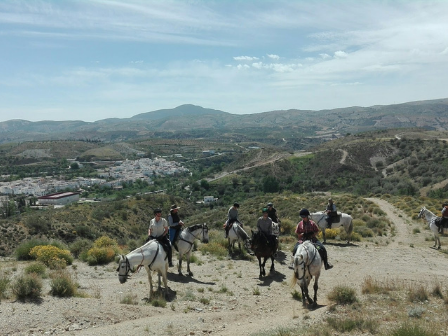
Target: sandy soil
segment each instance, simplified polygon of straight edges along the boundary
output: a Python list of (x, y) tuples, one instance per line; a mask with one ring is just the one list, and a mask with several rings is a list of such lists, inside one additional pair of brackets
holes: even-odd
[[(121, 335), (248, 335), (261, 331), (281, 327), (302, 326), (306, 324), (314, 324), (324, 317), (330, 304), (325, 296), (335, 285), (348, 285), (359, 290), (362, 282), (368, 275), (381, 278), (388, 277), (411, 281), (420, 281), (427, 283), (429, 279), (445, 279), (448, 275), (448, 268), (439, 266), (447, 264), (447, 255), (429, 248), (433, 243), (424, 239), (429, 235), (426, 230), (416, 236), (411, 230), (419, 224), (407, 217), (384, 200), (370, 199), (378, 204), (396, 226), (396, 235), (383, 244), (363, 242), (347, 245), (341, 243), (327, 244), (330, 260), (335, 265), (332, 270), (322, 271), (318, 295), (318, 307), (314, 310), (304, 309), (301, 303), (292, 298), (289, 283), (293, 272), (287, 267), (291, 252), (279, 253), (276, 264), (276, 272), (262, 279), (258, 278), (258, 261), (230, 260), (221, 260), (196, 253), (202, 264), (192, 264), (193, 277), (180, 276), (174, 273), (176, 269), (170, 268), (168, 300), (165, 308), (151, 306), (142, 300), (148, 296), (148, 281), (144, 270), (134, 275), (129, 281), (122, 285), (118, 281), (115, 264), (95, 268), (76, 261), (76, 270), (71, 269), (83, 291), (89, 294), (91, 298), (78, 298), (58, 299), (46, 294), (39, 303), (22, 303), (4, 299), (0, 304), (0, 334), (5, 335)], [(136, 305), (119, 303), (125, 297), (134, 297)], [(445, 236), (442, 240), (443, 247), (448, 243)], [(23, 265), (15, 263), (19, 272)], [(3, 261), (3, 270), (10, 263)]]

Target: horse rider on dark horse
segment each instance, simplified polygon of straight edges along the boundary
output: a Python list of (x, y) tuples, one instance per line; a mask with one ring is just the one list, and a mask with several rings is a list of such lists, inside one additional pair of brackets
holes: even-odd
[(302, 209), (300, 212), (300, 216), (303, 220), (298, 223), (295, 232), (297, 234), (298, 240), (293, 250), (293, 258), (298, 247), (302, 242), (306, 240), (310, 240), (314, 244), (316, 248), (319, 252), (322, 258), (326, 271), (334, 267), (328, 262), (328, 257), (327, 252), (324, 246), (316, 237), (316, 235), (319, 231), (318, 227), (314, 221), (310, 220), (310, 212), (306, 209)]
[[(272, 225), (273, 221), (272, 220), (268, 215), (268, 209), (263, 207), (262, 212), (262, 217), (259, 218), (257, 222), (257, 228), (261, 235), (265, 237), (267, 246), (269, 244), (270, 244), (277, 249), (278, 243), (277, 238), (272, 232)], [(276, 253), (275, 252), (274, 257), (276, 257)]]

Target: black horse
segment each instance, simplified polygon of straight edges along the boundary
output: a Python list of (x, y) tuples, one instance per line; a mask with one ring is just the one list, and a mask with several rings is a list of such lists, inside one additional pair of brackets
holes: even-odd
[[(274, 236), (269, 236), (260, 231), (255, 232), (251, 230), (252, 234), (251, 243), (251, 249), (257, 258), (258, 258), (260, 271), (260, 278), (266, 275), (265, 269), (265, 265), (268, 258), (271, 258), (272, 264), (270, 270), (271, 273), (275, 271), (274, 262), (275, 254), (278, 248), (278, 242)], [(261, 261), (261, 258), (264, 258), (263, 264)]]

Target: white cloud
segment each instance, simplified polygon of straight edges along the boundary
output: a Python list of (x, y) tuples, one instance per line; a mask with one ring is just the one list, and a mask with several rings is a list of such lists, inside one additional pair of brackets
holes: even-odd
[(277, 60), (281, 59), (280, 58), (280, 56), (273, 54), (268, 54), (267, 56), (272, 59)]
[(260, 58), (248, 56), (236, 56), (238, 57), (233, 57), (234, 60), (239, 61), (252, 61), (257, 60)]
[(348, 54), (346, 52), (342, 51), (337, 51), (334, 53), (334, 57), (337, 58), (347, 58), (348, 56)]
[(325, 53), (322, 53), (318, 55), (323, 59), (327, 59), (332, 57), (331, 56)]

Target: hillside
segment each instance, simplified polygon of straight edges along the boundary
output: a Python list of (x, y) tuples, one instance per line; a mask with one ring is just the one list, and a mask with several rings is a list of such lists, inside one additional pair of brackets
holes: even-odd
[(203, 138), (217, 140), (244, 142), (250, 141), (278, 146), (293, 150), (304, 149), (327, 140), (338, 138), (349, 133), (354, 134), (367, 131), (394, 128), (408, 128), (417, 127), (429, 130), (446, 130), (448, 126), (448, 99), (440, 99), (382, 106), (339, 108), (330, 110), (310, 111), (291, 109), (244, 115), (238, 115), (192, 105), (183, 105), (175, 108), (144, 113), (125, 119), (106, 119), (89, 123), (80, 121), (46, 121), (32, 122), (21, 120), (11, 120), (0, 123), (0, 143), (27, 141), (58, 140), (99, 140), (105, 142), (116, 142), (147, 138), (196, 139)]

